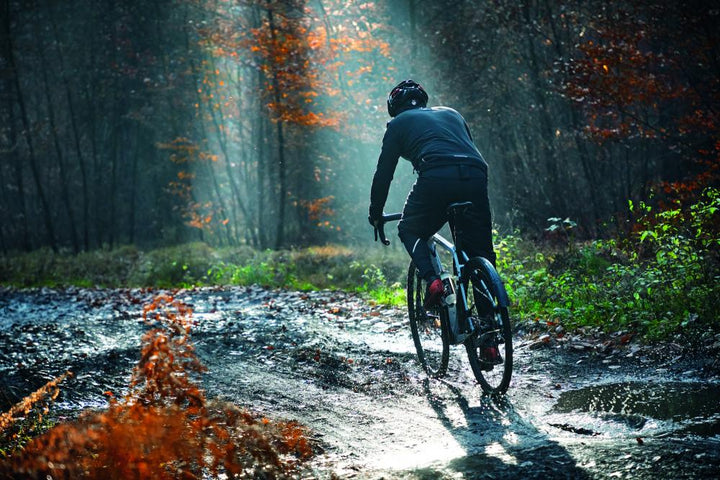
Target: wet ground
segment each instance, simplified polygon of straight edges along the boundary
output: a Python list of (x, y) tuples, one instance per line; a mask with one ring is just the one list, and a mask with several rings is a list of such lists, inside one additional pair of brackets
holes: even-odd
[[(559, 338), (518, 331), (515, 375), (507, 396), (501, 399), (486, 398), (474, 381), (462, 347), (453, 347), (450, 372), (445, 380), (427, 380), (417, 363), (404, 311), (371, 305), (354, 295), (337, 292), (298, 293), (249, 288), (197, 289), (179, 293), (178, 298), (193, 306), (196, 325), (191, 335), (208, 370), (203, 383), (209, 397), (226, 399), (271, 418), (294, 419), (309, 427), (322, 448), (307, 477), (434, 479), (445, 478), (720, 478), (720, 367), (713, 356), (691, 354), (680, 345), (646, 348), (624, 337), (598, 339), (568, 335)], [(107, 390), (121, 394), (139, 357), (140, 338), (146, 327), (141, 319), (142, 306), (158, 292), (82, 289), (21, 291), (0, 288), (0, 410), (7, 410), (11, 404), (68, 369), (76, 375), (64, 383), (54, 414), (71, 417), (84, 408), (104, 408)]]

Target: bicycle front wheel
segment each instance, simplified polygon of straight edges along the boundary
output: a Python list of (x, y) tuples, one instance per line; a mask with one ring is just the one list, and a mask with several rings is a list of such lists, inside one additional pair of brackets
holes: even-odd
[(467, 277), (466, 292), (471, 318), (474, 324), (476, 333), (466, 340), (465, 344), (470, 364), (475, 377), (485, 392), (491, 394), (502, 394), (506, 392), (510, 383), (513, 365), (512, 330), (508, 310), (501, 298), (508, 298), (497, 274), (490, 263), (479, 258), (473, 258), (466, 264)]
[(424, 305), (427, 283), (420, 275), (415, 265), (411, 262), (408, 270), (407, 287), (407, 294), (408, 312), (412, 334), (418, 357), (419, 362), (425, 371), (430, 377), (439, 378), (446, 374), (449, 360), (449, 342), (446, 310), (439, 306), (425, 309)]

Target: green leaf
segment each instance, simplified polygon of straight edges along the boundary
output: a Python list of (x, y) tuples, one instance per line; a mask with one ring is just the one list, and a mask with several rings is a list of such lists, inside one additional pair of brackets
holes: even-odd
[(648, 230), (642, 232), (640, 237), (640, 241), (643, 242), (649, 236), (651, 236), (655, 241), (657, 238), (657, 233), (653, 231)]

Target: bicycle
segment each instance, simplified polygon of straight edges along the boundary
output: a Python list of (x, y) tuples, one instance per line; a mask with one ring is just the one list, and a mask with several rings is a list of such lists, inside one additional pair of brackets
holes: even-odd
[[(407, 278), (407, 305), (412, 335), (420, 364), (430, 377), (441, 378), (447, 374), (450, 346), (464, 344), (472, 371), (483, 391), (489, 394), (504, 394), (508, 389), (512, 373), (513, 363), (512, 331), (508, 308), (509, 298), (499, 275), (491, 262), (482, 257), (468, 257), (459, 241), (462, 237), (463, 215), (473, 203), (465, 202), (448, 205), (449, 224), (453, 242), (436, 233), (428, 241), (435, 270), (440, 276), (447, 290), (441, 305), (425, 307), (426, 283), (411, 260)], [(384, 232), (384, 223), (401, 219), (401, 213), (385, 214), (375, 233), (386, 247), (389, 243)], [(438, 247), (447, 252), (452, 260), (452, 273), (446, 270), (438, 252)], [(498, 358), (487, 358), (487, 348), (497, 347)]]

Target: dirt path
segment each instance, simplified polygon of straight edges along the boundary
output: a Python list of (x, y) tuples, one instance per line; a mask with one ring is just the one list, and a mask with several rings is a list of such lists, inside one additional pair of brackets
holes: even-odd
[[(272, 418), (295, 419), (309, 427), (323, 448), (306, 476), (324, 478), (561, 478), (712, 478), (720, 469), (720, 381), (716, 369), (669, 348), (667, 357), (635, 344), (601, 343), (570, 337), (544, 342), (532, 334), (516, 338), (516, 372), (508, 395), (500, 401), (485, 397), (474, 381), (461, 348), (455, 347), (447, 380), (428, 380), (417, 364), (404, 311), (373, 306), (352, 295), (335, 292), (306, 293), (271, 291), (255, 288), (189, 290), (178, 297), (194, 307), (196, 324), (192, 337), (209, 371), (204, 380), (208, 396), (223, 398)], [(104, 390), (121, 391), (138, 356), (139, 339), (144, 327), (139, 320), (141, 304), (152, 296), (152, 292), (86, 290), (0, 291), (0, 401), (8, 403), (68, 368), (77, 374), (66, 386), (58, 407), (69, 412), (104, 404)]]

